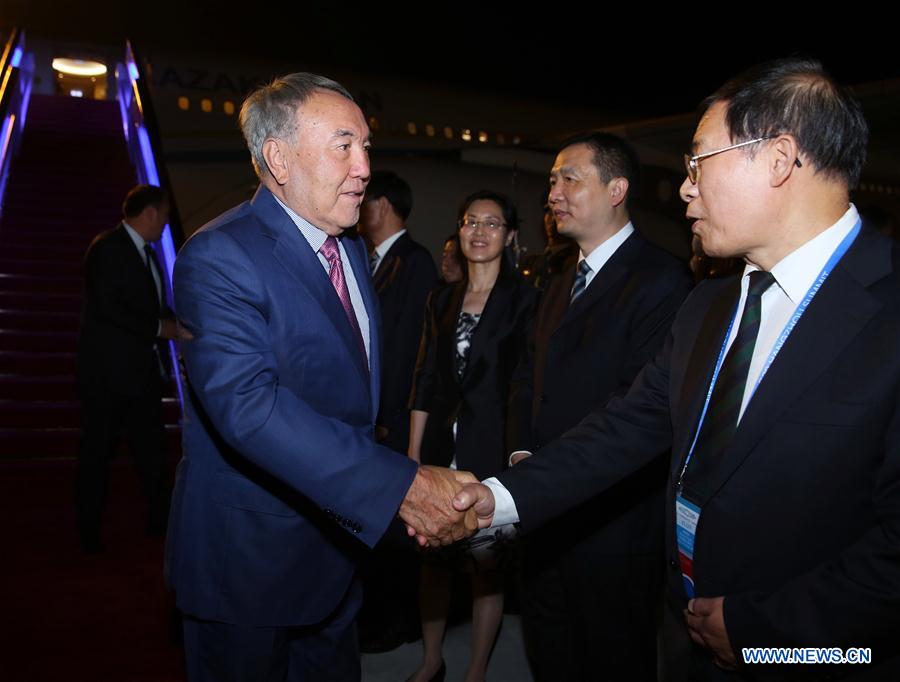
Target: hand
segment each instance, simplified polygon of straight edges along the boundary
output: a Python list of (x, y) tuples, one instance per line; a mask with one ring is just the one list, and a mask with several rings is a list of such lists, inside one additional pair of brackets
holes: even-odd
[(178, 340), (185, 342), (192, 340), (194, 338), (192, 333), (178, 321), (176, 323), (176, 332)]
[(177, 338), (177, 322), (173, 319), (165, 318), (161, 318), (159, 322), (160, 322), (159, 338), (170, 340)]
[(532, 455), (532, 453), (525, 451), (519, 451), (512, 453), (509, 459), (510, 466), (514, 466)]
[(723, 669), (730, 670), (736, 669), (737, 663), (725, 627), (723, 610), (724, 596), (714, 598), (697, 598), (689, 600), (688, 607), (684, 612), (686, 622), (691, 639), (696, 643), (710, 650), (715, 664)]
[(473, 511), (476, 515), (479, 529), (490, 527), (492, 522), (495, 509), (495, 502), (493, 494), (489, 488), (483, 484), (476, 481), (466, 485), (453, 499), (453, 506), (458, 511)]
[(410, 536), (414, 535), (421, 546), (429, 545), (433, 547), (450, 544), (473, 534), (479, 526), (475, 511), (459, 511), (453, 508), (451, 501), (466, 483), (478, 481), (470, 472), (461, 472), (427, 465), (419, 467), (415, 478), (400, 508), (399, 515), (406, 524)]

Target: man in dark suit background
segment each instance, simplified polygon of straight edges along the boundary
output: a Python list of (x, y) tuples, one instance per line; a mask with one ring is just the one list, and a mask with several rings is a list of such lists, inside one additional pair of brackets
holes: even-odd
[[(328, 78), (296, 72), (252, 91), (241, 108), (241, 125), (261, 185), (252, 200), (233, 208), (195, 233), (178, 255), (174, 280), (179, 319), (195, 337), (183, 348), (190, 389), (184, 428), (184, 455), (179, 465), (168, 536), (167, 575), (184, 615), (185, 647), (189, 680), (354, 680), (361, 676), (354, 618), (361, 598), (355, 567), (365, 548), (374, 545), (397, 514), (436, 544), (457, 539), (476, 519), (446, 511), (461, 474), (421, 466), (373, 441), (380, 385), (380, 324), (363, 241), (344, 232), (356, 224), (369, 176), (369, 130), (364, 115), (345, 88)], [(451, 521), (454, 530), (431, 534), (433, 514)]]
[(164, 432), (161, 417), (163, 340), (177, 337), (177, 325), (164, 300), (165, 280), (149, 244), (160, 239), (170, 211), (166, 192), (157, 186), (139, 185), (128, 192), (123, 205), (123, 223), (95, 237), (85, 256), (85, 285), (82, 320), (78, 344), (77, 371), (83, 414), (76, 489), (78, 526), (83, 547), (91, 553), (102, 550), (100, 531), (108, 484), (108, 470), (114, 443), (120, 431), (127, 435), (148, 504), (148, 531), (153, 534), (164, 534), (169, 502), (165, 470)]
[[(514, 464), (564, 433), (612, 396), (624, 394), (642, 366), (657, 353), (692, 282), (686, 266), (648, 242), (632, 227), (627, 203), (637, 188), (639, 161), (629, 144), (613, 134), (596, 132), (574, 136), (562, 145), (550, 174), (549, 204), (561, 234), (575, 240), (580, 251), (576, 260), (549, 282), (535, 318), (527, 354), (518, 369), (510, 410), (508, 443), (516, 450), (510, 458)], [(666, 463), (661, 450), (657, 459), (601, 497), (583, 505), (522, 539), (522, 604), (523, 630), (532, 671), (537, 680), (615, 679), (656, 680), (656, 622), (663, 577), (663, 489), (666, 478)]]
[[(376, 440), (399, 453), (406, 453), (409, 439), (409, 399), (428, 293), (438, 284), (437, 270), (427, 249), (412, 239), (406, 225), (413, 206), (412, 192), (407, 182), (391, 170), (373, 172), (360, 211), (359, 230), (372, 246), (370, 257), (374, 287), (379, 300), (383, 333), (382, 378), (379, 412), (376, 424)], [(418, 562), (407, 537), (401, 531), (376, 549), (364, 575), (364, 602), (360, 614), (360, 638), (362, 650), (368, 652), (386, 651), (417, 637), (419, 626), (415, 600), (418, 570)]]
[[(526, 531), (600, 492), (646, 462), (662, 447), (673, 447), (666, 504), (667, 585), (671, 609), (681, 613), (693, 644), (688, 673), (691, 680), (841, 676), (853, 680), (900, 679), (900, 454), (900, 253), (887, 237), (861, 225), (848, 193), (859, 182), (869, 132), (859, 103), (813, 60), (788, 59), (757, 66), (726, 84), (709, 99), (685, 160), (688, 176), (680, 190), (705, 252), (714, 257), (741, 257), (747, 262), (742, 277), (704, 281), (680, 309), (661, 353), (643, 369), (625, 397), (611, 401), (540, 452), (485, 485), (473, 484), (454, 500), (458, 510), (474, 503), (483, 523), (519, 520)], [(785, 647), (792, 659), (777, 665), (752, 664), (753, 647)], [(816, 666), (803, 663), (807, 647), (823, 647), (811, 655), (829, 660)], [(838, 665), (842, 660), (869, 660), (869, 665)]]
[(437, 271), (433, 260), (426, 248), (412, 239), (406, 224), (413, 205), (412, 191), (406, 181), (391, 171), (379, 171), (372, 174), (360, 212), (360, 231), (374, 247), (370, 257), (374, 287), (380, 303), (384, 344), (382, 386), (376, 436), (382, 444), (402, 453), (407, 452), (409, 436), (409, 415), (408, 404), (424, 316), (425, 302), (429, 293), (438, 283)]

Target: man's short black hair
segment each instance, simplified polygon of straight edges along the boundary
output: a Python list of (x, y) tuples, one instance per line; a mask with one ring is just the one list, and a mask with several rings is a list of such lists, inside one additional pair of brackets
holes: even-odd
[(385, 197), (395, 212), (402, 220), (406, 221), (412, 209), (413, 202), (411, 189), (407, 182), (394, 172), (387, 170), (373, 172), (365, 193), (365, 200), (372, 200)]
[(143, 210), (149, 206), (159, 207), (163, 204), (168, 202), (168, 195), (166, 191), (158, 186), (142, 184), (136, 186), (129, 191), (125, 198), (122, 208), (123, 215), (126, 219), (138, 216)]
[(631, 145), (623, 138), (610, 133), (598, 131), (591, 131), (577, 134), (565, 140), (560, 146), (558, 152), (575, 145), (585, 145), (593, 150), (593, 161), (598, 170), (599, 179), (605, 184), (618, 177), (626, 178), (629, 186), (627, 197), (629, 202), (636, 195), (640, 178), (640, 164), (636, 153)]
[(820, 172), (845, 181), (850, 190), (857, 186), (866, 157), (868, 128), (860, 103), (827, 73), (818, 60), (794, 57), (767, 62), (753, 67), (726, 83), (703, 103), (704, 109), (720, 101), (726, 105), (725, 121), (732, 141), (737, 142), (788, 134), (794, 137), (803, 156)]

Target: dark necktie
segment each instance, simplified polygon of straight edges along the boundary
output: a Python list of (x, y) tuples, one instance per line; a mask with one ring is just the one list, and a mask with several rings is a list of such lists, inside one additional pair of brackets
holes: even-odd
[(154, 276), (154, 270), (159, 278), (160, 286), (162, 285), (162, 281), (161, 270), (155, 253), (151, 245), (145, 243), (144, 248), (147, 268), (153, 289), (157, 296), (157, 301), (161, 303), (161, 291), (157, 286), (156, 279)]
[(570, 300), (570, 305), (572, 305), (585, 291), (587, 283), (587, 275), (591, 272), (591, 268), (584, 258), (578, 265)]
[(369, 259), (370, 271), (373, 275), (377, 268), (380, 259), (378, 253), (374, 250), (370, 255)]
[(350, 297), (349, 290), (345, 278), (337, 240), (332, 236), (328, 236), (320, 249), (320, 251), (329, 263), (329, 277), (356, 337), (363, 356), (365, 366), (369, 367), (363, 339)]
[(684, 484), (686, 488), (695, 488), (698, 483), (702, 485), (703, 478), (717, 463), (735, 432), (746, 386), (748, 374), (760, 326), (761, 312), (761, 297), (774, 281), (773, 275), (765, 271), (755, 271), (749, 274), (749, 284), (747, 297), (736, 336), (724, 360), (711, 397), (708, 409), (685, 476)]

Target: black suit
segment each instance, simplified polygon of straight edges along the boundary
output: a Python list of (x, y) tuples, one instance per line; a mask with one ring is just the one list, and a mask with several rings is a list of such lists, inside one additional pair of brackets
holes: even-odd
[[(655, 610), (662, 585), (663, 504), (667, 465), (662, 456), (602, 496), (594, 499), (523, 539), (523, 625), (533, 674), (540, 680), (591, 679), (605, 670), (610, 679), (627, 671), (631, 679), (656, 679), (656, 641)], [(686, 266), (636, 233), (631, 233), (596, 274), (583, 294), (570, 306), (570, 297), (575, 277), (575, 262), (550, 282), (536, 314), (528, 352), (519, 367), (508, 425), (510, 449), (536, 451), (574, 426), (594, 408), (604, 405), (611, 396), (624, 394), (639, 371), (660, 349), (677, 311), (693, 282)]]
[[(467, 280), (437, 289), (429, 296), (410, 406), (429, 413), (421, 445), (422, 463), (448, 466), (455, 455), (459, 470), (471, 471), (480, 479), (492, 476), (506, 467), (505, 426), (510, 380), (524, 349), (528, 324), (536, 302), (537, 292), (505, 264), (490, 294), (472, 338), (465, 372), (461, 380), (457, 377), (455, 358), (457, 320), (464, 299)], [(457, 420), (457, 433), (454, 441), (453, 422)]]
[(160, 357), (156, 349), (156, 336), (160, 318), (173, 316), (167, 307), (162, 307), (151, 273), (123, 225), (95, 237), (85, 256), (85, 286), (81, 327), (78, 341), (77, 374), (83, 410), (82, 439), (79, 454), (77, 501), (79, 527), (86, 542), (97, 541), (108, 482), (108, 466), (116, 436), (123, 430), (127, 433), (149, 507), (149, 527), (154, 532), (163, 532), (168, 508), (165, 475), (164, 434), (161, 418), (162, 387)]
[[(428, 294), (438, 283), (436, 267), (427, 249), (413, 240), (407, 232), (397, 238), (382, 258), (373, 276), (373, 284), (379, 300), (383, 334), (382, 383), (377, 424), (386, 428), (389, 433), (380, 443), (404, 454), (408, 451), (409, 429), (409, 413), (408, 404)], [(416, 591), (418, 562), (403, 528), (398, 522), (392, 526), (387, 535), (387, 541), (379, 544), (363, 571), (364, 601), (358, 619), (362, 651), (375, 652), (387, 650), (404, 641), (415, 639), (418, 626)]]
[(388, 429), (388, 435), (381, 443), (403, 453), (407, 452), (409, 433), (409, 416), (408, 403), (428, 294), (438, 283), (437, 271), (432, 258), (427, 249), (413, 240), (408, 233), (404, 233), (391, 246), (380, 262), (373, 276), (374, 286), (379, 299), (384, 339), (382, 386), (378, 423)]
[[(704, 503), (694, 549), (694, 576), (697, 596), (724, 596), (724, 622), (739, 661), (743, 646), (805, 646), (872, 647), (875, 668), (827, 666), (825, 671), (806, 665), (784, 666), (775, 672), (744, 665), (740, 673), (749, 676), (846, 674), (857, 679), (900, 679), (900, 648), (896, 633), (900, 625), (900, 275), (900, 249), (886, 237), (864, 229), (816, 295), (758, 388), (709, 481), (711, 493)], [(531, 459), (500, 476), (516, 502), (523, 528), (530, 529), (598, 493), (646, 463), (660, 448), (673, 447), (666, 507), (667, 582), (675, 609), (686, 605), (674, 536), (674, 484), (692, 440), (720, 347), (739, 292), (736, 278), (703, 282), (681, 308), (661, 353), (643, 369), (624, 399), (615, 399)], [(727, 675), (714, 669), (702, 650), (695, 649), (695, 679)]]

